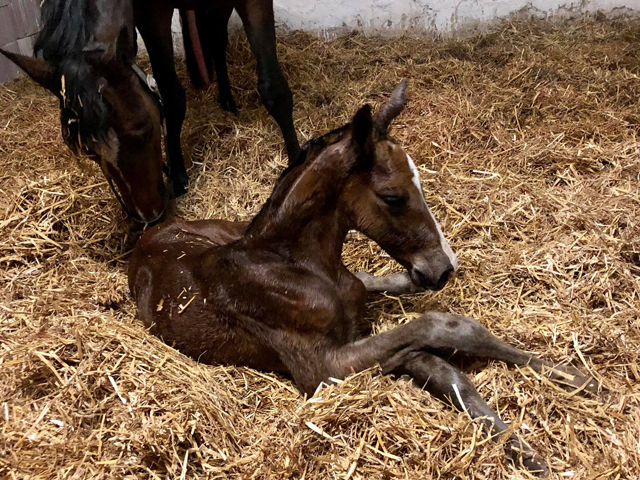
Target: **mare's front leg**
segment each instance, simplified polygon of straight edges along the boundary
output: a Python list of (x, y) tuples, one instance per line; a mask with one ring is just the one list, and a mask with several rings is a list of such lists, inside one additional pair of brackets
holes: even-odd
[(135, 24), (142, 36), (150, 58), (154, 75), (163, 101), (167, 126), (167, 151), (169, 174), (175, 197), (185, 194), (188, 181), (188, 177), (184, 164), (182, 153), (180, 135), (186, 111), (186, 101), (185, 92), (177, 76), (175, 69), (171, 25), (173, 8), (148, 0), (135, 0), (134, 5)]
[(277, 57), (273, 5), (273, 0), (239, 0), (235, 6), (241, 18), (253, 53), (257, 61), (258, 89), (262, 102), (278, 124), (282, 132), (290, 164), (297, 159), (300, 148), (292, 117), (293, 109), (293, 100), (291, 91), (282, 71)]

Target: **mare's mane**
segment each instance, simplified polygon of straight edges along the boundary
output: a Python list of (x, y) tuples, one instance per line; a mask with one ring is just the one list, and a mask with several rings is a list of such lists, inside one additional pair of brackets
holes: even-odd
[(98, 13), (91, 0), (44, 0), (41, 11), (43, 26), (35, 42), (34, 51), (35, 55), (48, 61), (51, 77), (56, 85), (60, 85), (60, 92), (55, 92), (60, 100), (62, 132), (65, 141), (74, 152), (88, 149), (97, 142), (106, 141), (108, 134), (109, 109), (100, 92), (104, 81), (88, 60), (91, 53), (83, 50), (90, 42), (98, 20)]

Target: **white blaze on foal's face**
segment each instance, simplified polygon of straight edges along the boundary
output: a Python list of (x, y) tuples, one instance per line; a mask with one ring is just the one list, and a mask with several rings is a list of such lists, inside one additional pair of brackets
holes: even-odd
[(444, 236), (439, 224), (431, 212), (425, 200), (420, 180), (420, 176), (417, 167), (409, 154), (406, 154), (407, 161), (414, 177), (412, 179), (415, 186), (418, 190), (427, 210), (437, 229), (441, 246), (443, 250), (449, 259), (455, 271), (458, 267), (458, 261), (452, 249)]

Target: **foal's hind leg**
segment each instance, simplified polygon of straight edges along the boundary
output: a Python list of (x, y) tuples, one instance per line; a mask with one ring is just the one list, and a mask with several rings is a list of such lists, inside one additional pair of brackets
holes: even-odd
[[(472, 419), (480, 419), (487, 425), (493, 434), (502, 435), (509, 429), (504, 422), (487, 404), (478, 393), (474, 386), (464, 374), (441, 358), (424, 352), (409, 352), (395, 357), (381, 365), (384, 372), (410, 376), (417, 387), (423, 388), (441, 400), (454, 405), (457, 409), (467, 412)], [(507, 440), (509, 454), (514, 461), (531, 471), (546, 475), (550, 472), (543, 459), (524, 442), (519, 439), (515, 434), (510, 434)]]
[(273, 5), (273, 0), (238, 0), (236, 8), (241, 18), (254, 55), (257, 61), (258, 89), (262, 101), (268, 111), (277, 122), (283, 134), (290, 165), (298, 156), (300, 149), (292, 118), (293, 108), (293, 100), (291, 91), (282, 71), (277, 57)]

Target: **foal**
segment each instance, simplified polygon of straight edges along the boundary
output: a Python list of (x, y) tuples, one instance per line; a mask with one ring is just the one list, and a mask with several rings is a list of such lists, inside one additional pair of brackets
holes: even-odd
[[(505, 344), (473, 319), (432, 311), (413, 321), (376, 336), (358, 340), (355, 327), (365, 308), (367, 285), (372, 290), (442, 289), (457, 266), (456, 258), (425, 202), (416, 168), (408, 154), (386, 133), (391, 120), (404, 108), (406, 82), (397, 87), (388, 103), (373, 118), (368, 104), (360, 109), (349, 124), (305, 144), (297, 163), (283, 173), (266, 203), (250, 224), (215, 220), (189, 222), (177, 220), (149, 229), (137, 244), (130, 263), (129, 283), (143, 322), (167, 343), (203, 363), (240, 365), (288, 374), (304, 393), (311, 395), (320, 383), (380, 364), (384, 372), (412, 377), (415, 385), (469, 413), (474, 418), (481, 418), (496, 435), (507, 431), (507, 425), (487, 405), (464, 374), (440, 357), (455, 351), (465, 355), (495, 359), (518, 365), (527, 365), (569, 385), (595, 391), (596, 382), (568, 366), (554, 366)], [(409, 272), (380, 279), (362, 273), (359, 279), (348, 271), (341, 261), (342, 246), (349, 229), (356, 229), (372, 238)], [(507, 444), (511, 455), (529, 469), (546, 473), (549, 467), (526, 445), (510, 434)]]

